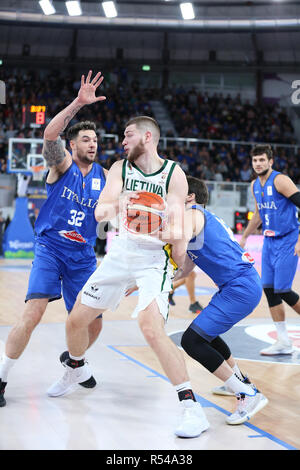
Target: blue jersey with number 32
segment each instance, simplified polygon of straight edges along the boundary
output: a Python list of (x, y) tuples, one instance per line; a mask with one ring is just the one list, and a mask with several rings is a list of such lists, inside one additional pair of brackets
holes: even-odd
[(105, 184), (105, 177), (103, 169), (99, 164), (94, 163), (90, 172), (84, 178), (75, 161), (69, 168), (54, 184), (46, 184), (47, 192), (47, 199), (41, 209), (35, 224), (36, 240), (40, 243), (55, 249), (60, 252), (65, 256), (69, 256), (73, 259), (80, 259), (91, 254), (94, 246), (97, 235), (96, 233), (97, 223), (94, 215), (94, 211), (100, 194)]
[(217, 286), (221, 286), (225, 284), (229, 281), (247, 273), (249, 269), (254, 269), (252, 266), (254, 262), (253, 258), (248, 253), (244, 251), (236, 240), (233, 233), (223, 220), (206, 210), (201, 205), (193, 205), (191, 209), (197, 209), (203, 212), (205, 219), (204, 227), (200, 234), (190, 240), (187, 249), (187, 253), (191, 260), (213, 280)]

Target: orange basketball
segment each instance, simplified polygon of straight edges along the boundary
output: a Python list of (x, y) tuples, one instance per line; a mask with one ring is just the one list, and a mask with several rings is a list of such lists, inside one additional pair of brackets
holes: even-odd
[(166, 207), (165, 202), (162, 197), (154, 193), (144, 191), (138, 193), (139, 199), (130, 199), (130, 203), (127, 207), (125, 225), (128, 230), (133, 233), (146, 234), (154, 233), (161, 229), (164, 217), (164, 212)]

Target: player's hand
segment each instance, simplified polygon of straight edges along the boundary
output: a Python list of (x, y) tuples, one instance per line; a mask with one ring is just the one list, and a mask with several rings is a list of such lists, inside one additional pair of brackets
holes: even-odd
[(300, 241), (298, 241), (295, 246), (294, 252), (294, 256), (296, 256), (296, 254), (299, 258), (300, 256)]
[(99, 71), (91, 81), (92, 71), (90, 70), (86, 78), (82, 74), (81, 81), (81, 86), (78, 93), (78, 100), (82, 105), (91, 104), (95, 102), (106, 100), (106, 96), (100, 96), (96, 97), (96, 90), (101, 84), (104, 78)]
[(128, 206), (131, 202), (131, 199), (138, 199), (139, 197), (139, 193), (137, 192), (129, 192), (127, 193), (121, 193), (120, 200), (120, 206), (121, 211), (126, 211)]

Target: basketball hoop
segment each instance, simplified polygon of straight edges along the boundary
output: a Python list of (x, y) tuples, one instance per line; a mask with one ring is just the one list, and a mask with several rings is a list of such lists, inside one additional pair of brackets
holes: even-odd
[(31, 166), (30, 168), (32, 172), (32, 180), (35, 181), (42, 181), (43, 179), (44, 174), (46, 169), (45, 166), (41, 165), (33, 165), (35, 166)]

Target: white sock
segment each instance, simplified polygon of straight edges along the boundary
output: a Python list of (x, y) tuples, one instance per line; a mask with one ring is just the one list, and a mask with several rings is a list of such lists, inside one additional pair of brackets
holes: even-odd
[(79, 361), (84, 359), (85, 357), (85, 355), (77, 357), (72, 355), (69, 353), (70, 360), (71, 359), (72, 359), (76, 361)]
[(238, 377), (239, 379), (243, 380), (244, 378), (237, 364), (235, 364), (232, 368), (234, 372)]
[(274, 322), (275, 328), (276, 326), (278, 340), (282, 340), (284, 342), (290, 342), (288, 335), (285, 321), (282, 321), (278, 322)]
[(240, 380), (237, 378), (235, 374), (233, 374), (226, 382), (225, 380), (225, 385), (229, 387), (235, 394), (244, 393), (248, 395), (255, 395), (255, 393), (252, 387), (251, 386), (244, 383)]
[(192, 389), (191, 383), (192, 382), (188, 381), (186, 382), (185, 382), (181, 384), (175, 385), (174, 387), (177, 393), (181, 391), (186, 390)]
[[(184, 383), (175, 385), (174, 387), (177, 393), (182, 392), (185, 390), (189, 390), (192, 391), (192, 389), (191, 382), (189, 381), (185, 382)], [(189, 407), (194, 406), (195, 402), (189, 394), (189, 398), (181, 399), (179, 398), (181, 405), (185, 407)]]
[(0, 378), (3, 382), (7, 382), (7, 378), (9, 370), (12, 368), (15, 363), (16, 363), (17, 359), (12, 359), (5, 355), (7, 354), (3, 353), (3, 355), (1, 359), (0, 368)]

